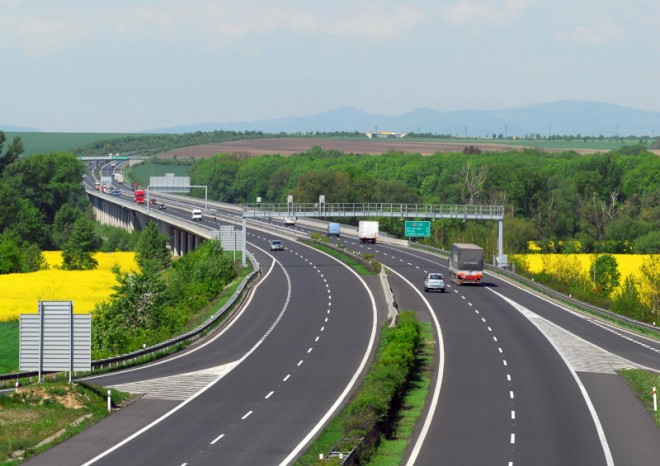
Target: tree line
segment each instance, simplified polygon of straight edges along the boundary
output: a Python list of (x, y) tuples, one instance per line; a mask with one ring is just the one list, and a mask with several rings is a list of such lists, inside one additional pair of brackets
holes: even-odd
[[(573, 152), (547, 153), (532, 149), (500, 153), (437, 153), (430, 156), (392, 152), (380, 156), (351, 154), (315, 147), (304, 153), (291, 156), (272, 155), (256, 157), (224, 154), (195, 162), (190, 169), (192, 185), (207, 185), (209, 198), (232, 203), (254, 203), (258, 196), (265, 202), (286, 202), (287, 195), (292, 194), (295, 202), (315, 203), (322, 193), (328, 202), (366, 202), (456, 204), (493, 204), (506, 206), (505, 231), (505, 249), (510, 253), (527, 251), (528, 241), (537, 240), (545, 252), (657, 253), (660, 249), (660, 159), (636, 144), (601, 154), (580, 155)], [(447, 249), (453, 241), (470, 241), (485, 245), (489, 254), (496, 251), (497, 226), (493, 223), (470, 221), (433, 221), (432, 237), (426, 242)], [(382, 218), (383, 229), (403, 237), (403, 221)]]

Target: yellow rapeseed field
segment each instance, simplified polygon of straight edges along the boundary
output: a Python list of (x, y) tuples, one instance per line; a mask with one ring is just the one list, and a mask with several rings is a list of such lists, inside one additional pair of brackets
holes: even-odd
[(44, 252), (44, 256), (51, 269), (25, 274), (14, 274), (0, 275), (0, 321), (6, 321), (16, 319), (23, 313), (38, 313), (38, 301), (73, 301), (74, 313), (88, 313), (92, 311), (96, 303), (103, 301), (112, 293), (112, 286), (117, 283), (111, 268), (117, 263), (123, 273), (137, 270), (134, 252), (97, 253), (94, 256), (99, 264), (97, 270), (87, 271), (68, 271), (57, 268), (62, 264), (61, 251), (52, 252)]
[[(533, 273), (537, 273), (543, 271), (544, 267), (544, 256), (547, 263), (548, 257), (552, 259), (560, 257), (572, 260), (576, 258), (581, 266), (581, 272), (588, 274), (590, 270), (592, 263), (598, 255), (595, 254), (517, 254), (515, 257), (523, 258), (528, 266), (528, 270)], [(641, 264), (651, 256), (647, 255), (613, 254), (618, 266), (618, 270), (621, 275), (621, 282), (623, 282), (627, 276), (632, 275), (639, 278)]]

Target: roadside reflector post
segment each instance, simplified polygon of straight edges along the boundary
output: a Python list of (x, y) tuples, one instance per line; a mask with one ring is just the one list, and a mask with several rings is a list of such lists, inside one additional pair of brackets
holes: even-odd
[(108, 412), (111, 412), (111, 390), (108, 390), (107, 393), (108, 396), (107, 401), (107, 406)]
[(652, 393), (653, 399), (653, 403), (654, 411), (657, 411), (657, 398), (656, 387), (653, 387)]

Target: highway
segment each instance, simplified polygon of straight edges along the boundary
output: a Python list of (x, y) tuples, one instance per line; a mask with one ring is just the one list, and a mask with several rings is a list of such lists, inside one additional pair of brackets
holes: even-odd
[(272, 236), (250, 230), (250, 249), (259, 261), (263, 278), (255, 287), (241, 314), (216, 336), (179, 354), (146, 366), (93, 378), (91, 383), (144, 394), (142, 398), (97, 425), (26, 463), (32, 465), (113, 464), (174, 464), (178, 465), (255, 464), (286, 464), (296, 456), (349, 395), (373, 352), (377, 329), (376, 299), (365, 281), (345, 266), (319, 251), (285, 239), (285, 251), (268, 251)]
[(452, 285), (446, 293), (423, 293), (423, 277), (427, 271), (447, 272), (445, 258), (382, 244), (362, 245), (351, 239), (341, 238), (356, 249), (371, 252), (401, 278), (392, 282), (400, 309), (414, 309), (423, 320), (430, 306), (438, 324), (439, 348), (437, 356), (444, 366), (438, 368), (437, 403), (429, 413), (423, 441), (410, 446), (408, 464), (500, 464), (505, 465), (528, 464), (654, 464), (660, 453), (660, 432), (613, 369), (629, 367), (645, 367), (660, 371), (660, 342), (629, 334), (592, 318), (572, 312), (489, 274), (483, 286)]
[[(363, 245), (345, 235), (339, 240), (354, 249), (372, 253), (394, 273), (389, 277), (400, 310), (415, 310), (420, 320), (433, 323), (437, 340), (435, 378), (425, 414), (407, 451), (406, 464), (519, 465), (570, 465), (655, 464), (660, 456), (660, 431), (614, 370), (634, 366), (660, 371), (660, 343), (575, 312), (489, 273), (483, 286), (450, 286), (447, 293), (423, 293), (422, 279), (427, 271), (447, 272), (445, 258), (389, 244)], [(244, 312), (217, 340), (147, 368), (96, 379), (95, 383), (128, 388), (139, 381), (148, 394), (138, 402), (28, 464), (288, 464), (331, 411), (369, 353), (376, 320), (368, 287), (325, 255), (285, 239), (286, 251), (270, 253), (266, 245), (272, 236), (249, 229), (251, 248), (259, 258), (264, 278)], [(211, 379), (180, 400), (157, 394), (169, 379), (189, 373), (188, 380), (200, 379), (200, 370)], [(134, 438), (128, 435), (168, 415)]]

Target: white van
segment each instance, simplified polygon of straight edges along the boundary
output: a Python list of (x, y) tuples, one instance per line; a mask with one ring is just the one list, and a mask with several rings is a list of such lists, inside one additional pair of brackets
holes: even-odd
[(202, 218), (202, 211), (199, 209), (193, 209), (192, 212), (192, 219), (193, 221), (200, 220), (201, 222)]

